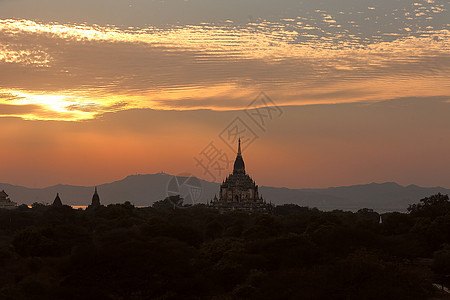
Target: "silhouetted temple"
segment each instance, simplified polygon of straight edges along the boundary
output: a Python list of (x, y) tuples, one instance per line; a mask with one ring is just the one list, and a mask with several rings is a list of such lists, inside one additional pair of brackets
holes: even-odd
[(17, 203), (11, 201), (9, 198), (8, 194), (3, 190), (0, 193), (0, 208), (9, 209), (13, 209), (17, 207)]
[(91, 204), (87, 207), (88, 211), (90, 209), (95, 209), (97, 207), (101, 206), (100, 199), (97, 191), (97, 187), (95, 187), (95, 190), (94, 195), (93, 195)]
[(59, 193), (57, 193), (56, 197), (52, 204), (53, 207), (62, 207), (63, 205), (61, 200), (59, 196)]
[(258, 187), (255, 182), (245, 171), (245, 164), (242, 156), (240, 138), (239, 140), (238, 150), (233, 171), (225, 180), (221, 185), (219, 199), (218, 199), (216, 195), (210, 204), (211, 207), (218, 209), (221, 211), (229, 211), (236, 210), (252, 212), (269, 212), (272, 207), (269, 203), (268, 205), (259, 194)]

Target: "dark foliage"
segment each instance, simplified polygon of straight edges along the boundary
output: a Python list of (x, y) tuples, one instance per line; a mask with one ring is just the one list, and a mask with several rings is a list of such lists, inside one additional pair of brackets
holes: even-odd
[(221, 214), (204, 206), (182, 207), (182, 198), (174, 197), (157, 202), (152, 208), (136, 208), (129, 203), (99, 207), (91, 211), (74, 210), (68, 206), (52, 207), (35, 203), (31, 209), (23, 206), (14, 211), (0, 210), (0, 299), (293, 299), (425, 299), (438, 296), (431, 283), (447, 284), (450, 271), (450, 219), (448, 197), (439, 194), (421, 200), (419, 204), (411, 206), (408, 214), (396, 213), (384, 214), (380, 225), (380, 215), (369, 209), (362, 209), (355, 213), (339, 211), (325, 212), (294, 205), (277, 206), (272, 215), (253, 215), (238, 213)]

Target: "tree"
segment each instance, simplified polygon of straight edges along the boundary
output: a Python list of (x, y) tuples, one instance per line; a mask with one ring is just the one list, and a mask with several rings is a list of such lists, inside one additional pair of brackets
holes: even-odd
[(366, 208), (362, 208), (357, 211), (357, 214), (358, 216), (363, 218), (364, 219), (373, 221), (377, 223), (379, 222), (380, 215), (372, 209)]
[(408, 207), (408, 211), (412, 216), (417, 217), (422, 217), (434, 219), (440, 216), (446, 215), (450, 213), (450, 203), (448, 195), (443, 195), (439, 192), (438, 194), (427, 197), (420, 200), (420, 203), (416, 204), (413, 204)]
[(179, 195), (174, 195), (176, 196), (171, 196), (167, 197), (163, 200), (157, 201), (151, 206), (156, 209), (167, 210), (176, 209), (174, 208), (181, 207), (183, 204), (183, 198)]

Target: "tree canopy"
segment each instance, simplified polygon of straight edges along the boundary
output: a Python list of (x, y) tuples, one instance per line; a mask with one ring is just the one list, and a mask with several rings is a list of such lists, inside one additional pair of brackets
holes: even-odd
[(129, 203), (102, 206), (90, 211), (75, 210), (67, 206), (55, 207), (36, 204), (30, 209), (23, 207), (14, 211), (0, 210), (0, 292), (1, 299), (257, 299), (424, 299), (439, 296), (431, 283), (448, 284), (450, 232), (450, 216), (447, 196), (439, 194), (422, 199), (418, 204), (411, 206), (408, 213), (388, 213), (382, 215), (383, 223), (379, 222), (380, 214), (370, 209), (362, 209), (355, 213), (342, 211), (325, 212), (295, 205), (276, 206), (272, 214), (220, 213), (203, 205), (184, 207), (180, 197), (167, 198), (148, 208), (137, 208)]

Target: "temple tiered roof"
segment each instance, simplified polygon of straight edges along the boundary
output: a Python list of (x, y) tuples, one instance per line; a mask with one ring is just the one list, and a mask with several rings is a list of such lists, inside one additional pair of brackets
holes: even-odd
[(245, 171), (245, 164), (242, 155), (241, 144), (241, 140), (239, 139), (237, 155), (234, 164), (233, 172), (225, 179), (221, 185), (219, 199), (216, 195), (210, 204), (214, 208), (221, 210), (219, 211), (239, 210), (251, 212), (269, 212), (272, 206), (265, 203), (262, 197), (259, 196), (258, 187), (255, 182)]

